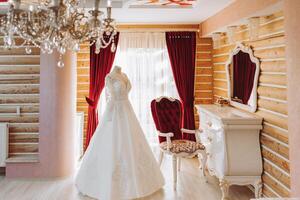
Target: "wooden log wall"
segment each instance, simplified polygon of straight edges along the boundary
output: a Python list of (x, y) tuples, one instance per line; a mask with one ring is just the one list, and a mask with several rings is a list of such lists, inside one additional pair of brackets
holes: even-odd
[(87, 123), (88, 105), (85, 99), (85, 97), (89, 95), (89, 88), (90, 58), (90, 49), (88, 44), (82, 44), (80, 48), (80, 50), (77, 55), (77, 112), (84, 112), (84, 138), (83, 142), (85, 146), (86, 133), (87, 129)]
[[(260, 17), (259, 39), (255, 41), (250, 41), (247, 26), (241, 26), (236, 33), (236, 40), (241, 41), (253, 48), (255, 56), (261, 61), (261, 71), (259, 79), (258, 94), (258, 109), (256, 114), (264, 118), (263, 129), (261, 135), (261, 144), (263, 159), (264, 172), (262, 177), (264, 185), (263, 190), (264, 195), (268, 197), (288, 197), (290, 193), (290, 178), (288, 132), (288, 125), (287, 121), (288, 117), (287, 108), (287, 83), (285, 53), (284, 26), (284, 19), (283, 12), (278, 12), (268, 16)], [(213, 50), (213, 82), (214, 100), (220, 96), (227, 97), (227, 89), (225, 69), (225, 62), (227, 61), (229, 53), (235, 46), (229, 44), (226, 34), (222, 39), (221, 43), (221, 47)]]
[[(9, 157), (8, 161), (13, 162), (25, 161), (28, 159), (38, 159), (39, 124), (39, 109), (40, 63), (40, 53), (38, 48), (32, 47), (32, 54), (26, 54), (24, 48), (8, 50), (3, 49), (3, 37), (0, 35), (0, 122), (9, 122)], [(16, 41), (19, 43), (20, 39)], [(19, 109), (20, 114), (17, 113)]]
[[(196, 57), (195, 76), (195, 90), (194, 94), (195, 100), (194, 104), (212, 104), (213, 102), (213, 84), (212, 77), (213, 79), (212, 60), (212, 52), (213, 48), (212, 43), (212, 39), (210, 38), (201, 38), (198, 34), (197, 39)], [(195, 115), (196, 127), (199, 127), (199, 117), (195, 108)]]

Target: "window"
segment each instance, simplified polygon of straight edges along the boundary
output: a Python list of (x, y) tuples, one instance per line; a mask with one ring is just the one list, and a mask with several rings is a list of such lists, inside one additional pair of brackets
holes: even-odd
[(156, 129), (152, 117), (150, 105), (152, 100), (161, 96), (170, 96), (178, 99), (178, 95), (173, 76), (169, 60), (165, 39), (165, 33), (121, 33), (120, 35), (119, 44), (115, 59), (114, 65), (118, 65), (122, 67), (122, 71), (126, 73), (132, 84), (132, 89), (129, 96), (131, 102), (138, 119), (151, 146), (156, 145), (158, 142)]

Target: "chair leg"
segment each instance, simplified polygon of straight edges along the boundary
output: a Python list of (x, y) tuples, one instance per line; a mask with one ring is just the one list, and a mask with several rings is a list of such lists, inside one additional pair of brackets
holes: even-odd
[(202, 175), (206, 180), (207, 182), (205, 170), (206, 168), (207, 156), (205, 151), (202, 151), (202, 152), (198, 154), (198, 159), (200, 163), (200, 167)]
[(162, 151), (160, 151), (159, 158), (159, 166), (161, 166), (163, 159), (164, 156), (164, 152)]
[(178, 161), (178, 171), (182, 170), (181, 169), (181, 158), (179, 156)]
[(173, 189), (176, 190), (177, 180), (177, 158), (174, 154), (173, 156)]

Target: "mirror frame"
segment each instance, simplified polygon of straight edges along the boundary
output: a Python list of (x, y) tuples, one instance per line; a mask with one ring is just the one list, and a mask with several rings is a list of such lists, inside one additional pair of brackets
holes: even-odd
[[(260, 70), (260, 62), (258, 58), (254, 56), (253, 50), (249, 47), (244, 45), (241, 43), (237, 43), (237, 44), (234, 49), (230, 52), (229, 57), (225, 65), (226, 74), (228, 91), (228, 99), (230, 104), (234, 107), (238, 108), (254, 113), (257, 109), (257, 93), (258, 81)], [(253, 86), (252, 91), (250, 97), (252, 97), (253, 101), (253, 105), (247, 105), (240, 103), (231, 100), (232, 94), (231, 88), (232, 88), (230, 76), (230, 65), (231, 67), (233, 61), (233, 57), (241, 51), (248, 54), (249, 54), (250, 59), (256, 66), (256, 70), (255, 72)]]

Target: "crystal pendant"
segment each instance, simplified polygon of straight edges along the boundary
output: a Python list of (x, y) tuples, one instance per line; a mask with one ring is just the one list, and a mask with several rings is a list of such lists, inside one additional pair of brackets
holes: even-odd
[(52, 54), (53, 53), (53, 49), (51, 48), (49, 48), (47, 52), (48, 54)]
[(64, 67), (64, 63), (62, 57), (63, 59), (63, 55), (61, 53), (59, 56), (59, 60), (57, 64), (57, 65), (59, 68), (63, 68)]
[(15, 43), (13, 37), (10, 35), (6, 36), (4, 38), (4, 44), (5, 48), (12, 48), (13, 47)]
[(64, 47), (60, 47), (58, 51), (59, 51), (60, 54), (65, 54), (66, 50)]
[(50, 45), (48, 41), (44, 41), (41, 45), (41, 49), (43, 53), (49, 53), (50, 48), (51, 49)]
[(77, 42), (73, 47), (73, 51), (78, 52), (80, 50), (80, 46)]
[(30, 47), (26, 47), (25, 50), (26, 54), (31, 54), (32, 53), (32, 49)]
[(61, 59), (57, 64), (57, 65), (59, 68), (63, 68), (64, 67), (64, 63)]

